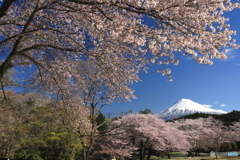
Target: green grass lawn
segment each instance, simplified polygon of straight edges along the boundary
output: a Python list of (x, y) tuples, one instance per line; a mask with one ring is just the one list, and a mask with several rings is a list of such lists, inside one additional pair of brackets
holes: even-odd
[[(208, 153), (201, 153), (200, 156), (188, 157), (185, 155), (179, 152), (172, 152), (171, 155), (171, 159), (168, 159), (168, 157), (164, 155), (163, 157), (161, 156), (159, 157), (153, 156), (149, 159), (151, 160), (215, 160), (215, 157), (210, 157)], [(222, 160), (240, 160), (240, 157), (220, 157), (217, 159)], [(140, 160), (137, 158), (133, 158), (133, 160)]]
[[(198, 156), (192, 157), (188, 157), (184, 156), (180, 157), (181, 156), (177, 157), (172, 156), (171, 159), (158, 157), (153, 156), (150, 160), (215, 160), (215, 157)], [(220, 160), (239, 160), (240, 158), (238, 157), (230, 157), (228, 158), (222, 157), (217, 158)]]

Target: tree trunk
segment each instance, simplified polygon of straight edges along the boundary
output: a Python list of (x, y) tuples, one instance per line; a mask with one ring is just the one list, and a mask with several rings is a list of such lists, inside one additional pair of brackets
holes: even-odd
[(161, 157), (164, 158), (164, 153), (165, 152), (161, 151)]
[(93, 106), (91, 106), (90, 115), (91, 113), (92, 121), (92, 126), (91, 131), (89, 136), (91, 136), (87, 139), (88, 145), (84, 144), (82, 145), (84, 145), (83, 148), (83, 160), (91, 160), (90, 158), (90, 154), (92, 150), (94, 143), (97, 130), (95, 127), (96, 125), (96, 118), (94, 113), (95, 109), (95, 107)]
[(164, 152), (166, 153), (169, 159), (171, 159), (170, 152), (168, 151)]
[(86, 160), (86, 153), (84, 148), (83, 150), (83, 154), (82, 152), (83, 158), (83, 160)]
[(140, 143), (140, 149), (139, 154), (140, 160), (143, 160), (144, 158), (144, 146), (142, 140)]
[(152, 149), (153, 148), (149, 147), (147, 156), (147, 160), (150, 160), (150, 158), (152, 154)]
[(144, 157), (143, 153), (143, 149), (141, 147), (140, 150), (139, 154), (140, 160), (143, 160)]
[(188, 157), (193, 157), (192, 151), (187, 151), (188, 155)]

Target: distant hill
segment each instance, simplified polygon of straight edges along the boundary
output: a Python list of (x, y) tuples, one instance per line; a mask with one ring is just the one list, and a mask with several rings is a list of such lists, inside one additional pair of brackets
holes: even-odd
[(210, 116), (211, 116), (216, 119), (222, 121), (224, 125), (231, 125), (235, 122), (240, 120), (240, 111), (232, 110), (234, 111), (225, 114), (217, 115), (213, 114), (199, 113), (195, 113), (190, 115), (186, 115), (182, 117), (175, 119), (173, 120), (182, 119), (196, 119), (202, 117), (202, 118), (206, 118)]

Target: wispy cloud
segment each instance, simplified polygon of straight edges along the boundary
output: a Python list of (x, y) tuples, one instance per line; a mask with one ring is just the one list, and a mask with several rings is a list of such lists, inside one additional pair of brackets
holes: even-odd
[(235, 65), (240, 66), (240, 63), (234, 63)]
[(217, 101), (214, 102), (215, 104), (219, 102)]
[(227, 49), (227, 52), (225, 53), (227, 56), (228, 57), (224, 60), (228, 60), (233, 59), (237, 57), (237, 53), (235, 49), (231, 48)]
[(189, 56), (184, 56), (183, 59), (188, 60), (193, 60), (193, 58)]
[(203, 106), (210, 108), (213, 106), (211, 105), (203, 104)]
[(226, 107), (226, 104), (221, 104), (220, 106), (222, 107)]

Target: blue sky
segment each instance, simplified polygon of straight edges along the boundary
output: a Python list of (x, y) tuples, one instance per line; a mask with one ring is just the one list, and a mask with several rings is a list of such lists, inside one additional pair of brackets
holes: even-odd
[[(169, 107), (178, 101), (183, 98), (192, 100), (198, 103), (203, 104), (211, 105), (213, 109), (221, 109), (228, 112), (234, 110), (240, 110), (240, 49), (235, 50), (231, 49), (228, 53), (228, 59), (224, 60), (214, 60), (214, 64), (212, 66), (206, 65), (201, 65), (185, 57), (180, 57), (180, 64), (177, 66), (168, 66), (172, 69), (173, 81), (168, 83), (166, 76), (164, 77), (155, 70), (166, 66), (154, 66), (150, 68), (149, 73), (140, 72), (140, 77), (143, 81), (133, 84), (134, 93), (138, 98), (130, 102), (114, 103), (110, 106), (106, 106), (102, 110), (104, 114), (111, 113), (111, 115), (121, 112), (125, 112), (131, 110), (135, 113), (146, 108), (150, 109), (153, 113), (157, 113)], [(240, 9), (229, 12), (224, 15), (229, 18), (229, 23), (232, 29), (237, 30), (237, 35), (232, 38), (236, 39), (238, 44), (240, 44)]]

